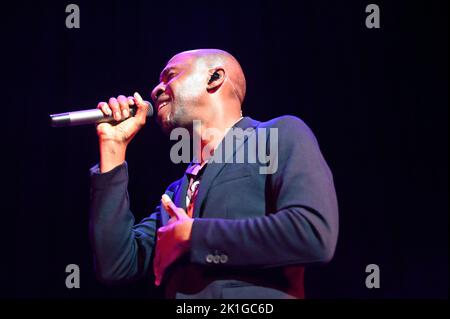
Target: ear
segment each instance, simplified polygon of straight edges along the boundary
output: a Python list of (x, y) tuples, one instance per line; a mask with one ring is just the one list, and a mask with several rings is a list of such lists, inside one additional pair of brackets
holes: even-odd
[(225, 71), (223, 68), (219, 67), (214, 69), (209, 70), (209, 75), (208, 79), (207, 88), (208, 92), (212, 93), (219, 89), (223, 83), (225, 79)]

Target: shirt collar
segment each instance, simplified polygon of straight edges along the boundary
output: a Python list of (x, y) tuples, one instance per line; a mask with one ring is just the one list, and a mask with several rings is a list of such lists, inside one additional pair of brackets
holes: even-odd
[(193, 163), (190, 165), (189, 166), (186, 171), (186, 174), (192, 176), (197, 176), (200, 172), (206, 165), (208, 161), (205, 161), (205, 162), (201, 164), (199, 163)]
[[(195, 158), (193, 162), (191, 162), (191, 163), (186, 170), (186, 174), (193, 176), (197, 176), (201, 170), (205, 167), (208, 162), (208, 160), (202, 163), (199, 163)], [(242, 115), (238, 120), (236, 120), (230, 128), (226, 131), (225, 135), (227, 134), (229, 129), (233, 127), (239, 122), (243, 119)]]

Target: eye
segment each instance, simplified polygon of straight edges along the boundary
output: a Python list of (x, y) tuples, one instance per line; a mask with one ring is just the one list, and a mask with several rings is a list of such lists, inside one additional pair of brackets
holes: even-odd
[(172, 72), (168, 74), (167, 77), (167, 81), (171, 80), (175, 75), (176, 74)]

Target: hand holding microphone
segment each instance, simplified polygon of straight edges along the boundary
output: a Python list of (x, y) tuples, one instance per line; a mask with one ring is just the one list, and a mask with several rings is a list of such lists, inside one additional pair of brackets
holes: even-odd
[[(125, 161), (125, 157), (126, 149), (129, 143), (136, 134), (145, 124), (148, 113), (149, 113), (150, 103), (143, 100), (139, 94), (135, 93), (133, 97), (126, 97), (121, 95), (116, 98), (110, 98), (108, 103), (104, 102), (100, 102), (97, 107), (107, 116), (113, 116), (115, 121), (122, 121), (115, 125), (107, 122), (101, 123), (97, 125), (97, 134), (99, 138), (100, 156), (100, 172), (106, 172), (121, 164)], [(131, 112), (129, 108), (133, 106), (137, 107), (135, 116), (129, 117)]]
[[(151, 105), (149, 102), (143, 100), (141, 96), (136, 92), (133, 97), (126, 97), (121, 95), (116, 98), (110, 98), (108, 102), (99, 102), (97, 108), (107, 117), (113, 118), (112, 122), (100, 122), (97, 126), (97, 133), (101, 142), (104, 141), (113, 141), (116, 143), (128, 143), (134, 136), (145, 124)], [(114, 122), (118, 122), (116, 125)]]
[[(122, 106), (118, 101), (120, 97), (121, 100), (125, 97), (121, 96), (116, 99), (111, 97), (110, 102), (115, 99), (115, 102), (110, 105), (103, 102), (95, 109), (70, 112), (55, 114), (50, 114), (50, 122), (52, 127), (59, 127), (74, 126), (92, 124), (97, 124), (105, 122), (113, 123), (116, 121), (121, 121), (131, 116), (135, 116), (137, 109), (134, 102), (134, 97), (128, 97), (130, 104), (122, 111)], [(147, 114), (147, 118), (153, 116), (153, 108), (149, 101), (145, 101), (149, 106)], [(118, 111), (114, 108), (118, 102)], [(103, 106), (104, 112), (102, 109)]]
[(90, 124), (97, 124), (97, 134), (99, 139), (100, 155), (100, 172), (106, 172), (121, 164), (125, 161), (125, 156), (127, 145), (141, 128), (145, 125), (147, 117), (153, 116), (153, 109), (151, 103), (143, 100), (139, 94), (135, 92), (134, 96), (125, 97), (121, 95), (116, 98), (110, 98), (108, 103), (104, 102), (98, 103), (97, 109), (50, 115), (52, 127), (57, 127)]

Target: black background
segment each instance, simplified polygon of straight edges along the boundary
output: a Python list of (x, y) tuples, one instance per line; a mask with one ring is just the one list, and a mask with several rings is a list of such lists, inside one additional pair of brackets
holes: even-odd
[[(241, 63), (247, 78), (247, 94), (243, 113), (261, 121), (289, 113), (302, 118), (314, 131), (334, 176), (340, 208), (340, 235), (335, 257), (327, 266), (308, 268), (306, 291), (308, 298), (448, 298), (448, 5), (446, 1), (376, 1), (381, 11), (381, 29), (367, 29), (365, 8), (371, 1), (242, 1), (74, 1), (81, 9), (81, 29), (67, 29), (65, 25), (67, 1), (25, 1), (1, 5), (2, 69), (2, 132), (3, 139), (2, 238), (0, 297), (7, 298), (143, 298), (158, 296), (149, 283), (144, 282), (125, 287), (104, 287), (95, 280), (88, 236), (89, 168), (98, 162), (98, 146), (94, 127), (50, 128), (48, 114), (95, 107), (98, 101), (137, 91), (147, 100), (168, 58), (181, 51), (198, 48), (219, 48), (231, 52)], [(154, 121), (150, 121), (130, 145), (127, 156), (130, 173), (129, 192), (137, 221), (150, 213), (166, 187), (183, 173), (185, 166), (171, 164), (169, 156), (170, 144)], [(65, 266), (74, 263), (81, 268), (81, 288), (68, 290), (65, 285)], [(372, 263), (379, 265), (381, 272), (381, 289), (365, 288), (365, 266)]]

